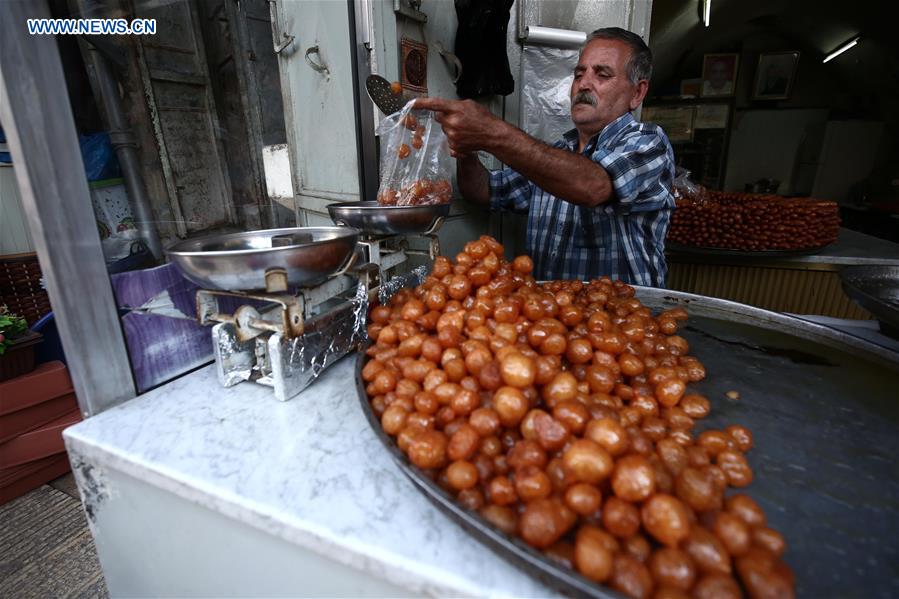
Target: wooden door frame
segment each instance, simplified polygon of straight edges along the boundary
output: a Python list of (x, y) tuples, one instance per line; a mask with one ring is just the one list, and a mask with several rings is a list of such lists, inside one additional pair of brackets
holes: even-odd
[(5, 14), (0, 20), (0, 118), (7, 133), (22, 201), (41, 266), (80, 410), (84, 416), (92, 416), (136, 396), (136, 390), (120, 321), (97, 229), (58, 48), (53, 36), (29, 35), (25, 24), (27, 19), (51, 16), (45, 0), (32, 2), (12, 2), (4, 6)]

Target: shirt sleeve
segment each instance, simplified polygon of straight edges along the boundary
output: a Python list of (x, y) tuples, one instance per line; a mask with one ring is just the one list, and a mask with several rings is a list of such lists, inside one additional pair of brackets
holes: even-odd
[(489, 172), (490, 206), (491, 210), (527, 213), (533, 189), (530, 181), (513, 169), (509, 168), (501, 170)]
[(591, 159), (606, 170), (611, 180), (614, 192), (614, 199), (618, 208), (630, 211), (647, 211), (658, 210), (670, 205), (673, 179), (673, 153), (666, 137), (661, 131), (643, 131), (628, 136), (614, 148), (597, 148)]

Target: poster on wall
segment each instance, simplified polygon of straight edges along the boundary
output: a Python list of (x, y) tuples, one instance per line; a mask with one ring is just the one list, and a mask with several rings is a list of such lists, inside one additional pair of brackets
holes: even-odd
[(739, 59), (739, 55), (735, 53), (725, 53), (721, 54), (704, 54), (701, 93), (702, 97), (720, 97), (733, 96), (736, 86)]
[(696, 111), (693, 125), (694, 129), (713, 129), (726, 128), (730, 109), (729, 104), (719, 104), (704, 104), (696, 106)]
[(790, 97), (801, 52), (795, 51), (764, 53), (759, 54), (759, 61), (754, 82), (752, 100), (784, 100)]
[(683, 142), (689, 142), (693, 141), (694, 119), (694, 106), (652, 106), (643, 108), (641, 121), (654, 123), (660, 126), (672, 143)]

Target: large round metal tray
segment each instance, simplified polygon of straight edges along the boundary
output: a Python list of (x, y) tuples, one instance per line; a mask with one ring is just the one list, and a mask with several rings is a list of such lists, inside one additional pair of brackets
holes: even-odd
[(450, 204), (415, 206), (383, 206), (374, 201), (360, 201), (329, 204), (327, 209), (334, 224), (354, 227), (368, 234), (379, 235), (405, 235), (435, 232), (449, 212)]
[(353, 255), (360, 232), (352, 227), (329, 227), (286, 228), (254, 231), (184, 240), (171, 246), (166, 253), (185, 277), (203, 288), (234, 291), (243, 290), (264, 290), (266, 286), (266, 273), (278, 268), (286, 271), (289, 287), (312, 286), (344, 268)]
[[(739, 423), (752, 429), (755, 447), (747, 454), (756, 478), (746, 491), (763, 506), (770, 526), (781, 532), (788, 543), (785, 558), (796, 574), (796, 595), (801, 597), (854, 595), (899, 597), (899, 579), (892, 570), (899, 559), (899, 481), (896, 456), (899, 450), (899, 354), (829, 327), (733, 302), (680, 292), (638, 287), (638, 298), (655, 311), (683, 305), (691, 316), (681, 333), (708, 371), (707, 379), (690, 387), (712, 401), (711, 416), (697, 423), (696, 431)], [(504, 558), (558, 591), (572, 596), (617, 597), (613, 591), (596, 585), (516, 539), (511, 538), (461, 506), (407, 459), (382, 429), (367, 400), (360, 374), (365, 355), (359, 354), (356, 383), (361, 406), (375, 432), (403, 472), (430, 501)], [(739, 391), (739, 401), (726, 398), (727, 391)]]
[(893, 331), (899, 331), (899, 267), (893, 266), (851, 266), (840, 270), (840, 276), (844, 292)]
[(510, 537), (487, 522), (475, 513), (467, 510), (457, 503), (446, 491), (441, 488), (426, 474), (411, 464), (406, 456), (383, 430), (379, 419), (372, 410), (367, 398), (361, 372), (366, 360), (365, 352), (360, 352), (357, 357), (356, 372), (356, 388), (363, 412), (376, 435), (397, 463), (401, 470), (411, 481), (432, 503), (451, 517), (467, 531), (509, 561), (529, 574), (535, 576), (548, 586), (573, 597), (590, 597), (606, 599), (617, 599), (619, 595), (607, 588), (597, 586), (574, 571), (552, 561), (543, 554), (517, 538)]

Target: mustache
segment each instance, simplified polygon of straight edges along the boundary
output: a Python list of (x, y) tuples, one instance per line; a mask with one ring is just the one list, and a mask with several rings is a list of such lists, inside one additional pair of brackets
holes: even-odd
[(581, 103), (589, 104), (594, 107), (597, 105), (597, 101), (594, 95), (590, 92), (586, 90), (581, 90), (573, 97), (572, 104), (575, 105)]

